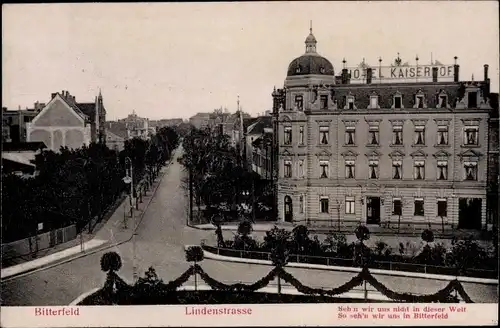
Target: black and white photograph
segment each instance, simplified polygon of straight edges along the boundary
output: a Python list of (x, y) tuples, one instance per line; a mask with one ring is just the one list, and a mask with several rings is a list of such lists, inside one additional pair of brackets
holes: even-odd
[(499, 46), (499, 4), (495, 1), (258, 1), (250, 2), (3, 4), (2, 9), (1, 287), (2, 327), (200, 326), (451, 325), (498, 324), (498, 225), (500, 213)]

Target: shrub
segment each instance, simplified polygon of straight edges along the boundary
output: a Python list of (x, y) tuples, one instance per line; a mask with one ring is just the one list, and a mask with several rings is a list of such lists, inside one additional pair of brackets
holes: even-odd
[(363, 225), (359, 225), (355, 230), (355, 234), (357, 239), (362, 243), (370, 238), (370, 233), (369, 229), (365, 226)]
[(388, 250), (390, 251), (388, 244), (383, 241), (379, 240), (380, 241), (377, 241), (375, 245), (376, 253), (377, 255), (381, 257), (382, 255), (386, 254), (387, 249)]
[(242, 236), (247, 236), (251, 234), (253, 230), (253, 227), (251, 222), (247, 220), (244, 220), (240, 222), (238, 226), (237, 233)]
[(121, 268), (122, 264), (121, 257), (115, 252), (108, 252), (102, 255), (100, 262), (101, 268), (102, 271), (107, 272), (116, 272)]
[(201, 262), (204, 258), (204, 254), (202, 248), (199, 246), (191, 246), (186, 249), (186, 261), (191, 262)]
[(293, 249), (298, 253), (304, 253), (308, 251), (310, 247), (311, 241), (309, 237), (309, 232), (307, 227), (303, 225), (299, 225), (292, 230), (293, 240)]
[(434, 236), (433, 232), (429, 229), (425, 229), (422, 233), (421, 236), (422, 240), (426, 242), (427, 243), (433, 242), (434, 240)]

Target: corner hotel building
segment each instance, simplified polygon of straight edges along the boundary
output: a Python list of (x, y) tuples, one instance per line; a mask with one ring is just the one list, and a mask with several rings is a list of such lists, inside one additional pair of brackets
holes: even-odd
[[(407, 66), (398, 56), (391, 66), (363, 66), (353, 69), (344, 67), (339, 75), (335, 75), (333, 65), (316, 51), (317, 42), (311, 31), (306, 40), (305, 53), (290, 63), (283, 88), (275, 89), (273, 93), (274, 141), (274, 162), (278, 215), (279, 220), (296, 224), (349, 228), (360, 223), (394, 228), (419, 229), (430, 228), (488, 229), (498, 218), (498, 94), (489, 93), (488, 65), (484, 65), (484, 81), (459, 81), (459, 67), (456, 56), (454, 65), (437, 65)], [(494, 185), (493, 195), (487, 202), (487, 189)], [(487, 206), (494, 206), (487, 215)]]

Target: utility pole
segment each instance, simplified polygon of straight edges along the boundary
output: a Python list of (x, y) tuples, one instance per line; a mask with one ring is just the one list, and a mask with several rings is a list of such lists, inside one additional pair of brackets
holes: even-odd
[[(192, 164), (194, 163), (190, 163), (189, 170), (189, 195), (190, 199), (189, 200), (189, 217), (186, 219), (188, 220), (187, 225), (189, 225), (189, 221), (193, 222), (193, 181)], [(191, 129), (190, 137), (191, 141), (191, 151), (194, 151), (193, 129)]]

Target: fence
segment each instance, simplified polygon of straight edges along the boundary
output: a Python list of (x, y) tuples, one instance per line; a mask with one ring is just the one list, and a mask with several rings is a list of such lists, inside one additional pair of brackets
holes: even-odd
[[(437, 266), (433, 265), (410, 263), (372, 260), (368, 262), (368, 267), (375, 269), (389, 270), (433, 274), (460, 276), (494, 279), (498, 279), (498, 272), (495, 270), (489, 270), (468, 268), (459, 271), (454, 267)], [(289, 262), (300, 263), (325, 265), (330, 266), (355, 267), (359, 267), (359, 263), (354, 259), (339, 258), (322, 256), (289, 254)], [(271, 261), (271, 257), (269, 252), (253, 251), (239, 250), (209, 246), (202, 244), (203, 249), (209, 252), (224, 256)]]
[(17, 257), (27, 256), (37, 251), (41, 251), (59, 244), (67, 242), (76, 238), (77, 236), (77, 232), (76, 225), (71, 225), (66, 227), (39, 234), (39, 235), (15, 241), (10, 243), (2, 244), (1, 247), (2, 261), (8, 260)]

